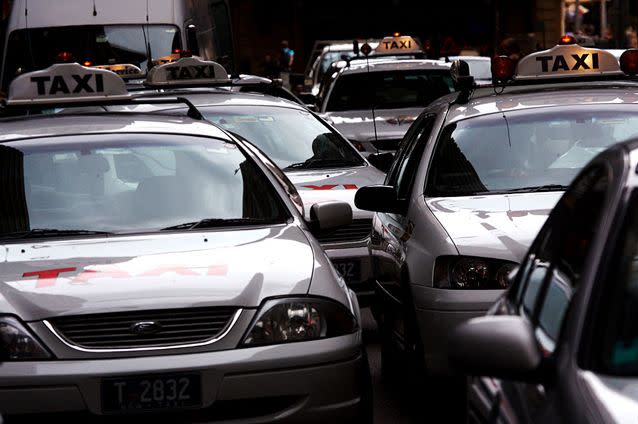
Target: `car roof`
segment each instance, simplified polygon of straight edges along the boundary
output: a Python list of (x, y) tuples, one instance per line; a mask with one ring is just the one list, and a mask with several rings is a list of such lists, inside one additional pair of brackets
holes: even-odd
[(229, 136), (221, 129), (205, 121), (200, 121), (184, 116), (177, 116), (155, 115), (130, 112), (121, 113), (107, 112), (83, 113), (78, 112), (35, 115), (28, 117), (17, 117), (0, 120), (0, 142), (39, 137), (45, 137), (66, 135), (106, 134), (129, 133), (168, 133), (188, 135), (213, 137), (230, 140)]
[[(282, 98), (260, 93), (248, 92), (232, 91), (224, 89), (208, 88), (191, 88), (185, 89), (178, 88), (174, 89), (168, 89), (161, 93), (152, 90), (139, 92), (136, 94), (140, 95), (147, 94), (152, 98), (167, 96), (169, 97), (182, 96), (186, 97), (197, 106), (215, 106), (219, 105), (228, 106), (263, 106), (282, 107), (306, 111), (307, 109), (297, 103)], [(135, 111), (151, 111), (172, 109), (185, 107), (185, 105), (181, 105), (177, 102), (175, 107), (163, 105), (159, 106), (150, 104), (149, 105), (141, 104), (135, 107)]]
[(378, 71), (377, 72), (393, 70), (409, 70), (413, 69), (434, 70), (449, 70), (451, 64), (439, 60), (421, 59), (389, 59), (385, 60), (381, 58), (375, 58), (371, 55), (370, 59), (375, 59), (370, 61), (358, 60), (351, 62), (349, 67), (344, 68), (341, 72), (342, 75), (346, 74), (365, 73), (369, 71), (372, 72)]
[[(494, 90), (501, 90), (500, 87), (487, 86), (475, 89), (467, 104), (454, 103), (450, 108), (446, 121), (449, 123), (472, 117), (515, 110), (525, 110), (545, 107), (608, 104), (638, 104), (638, 83), (629, 81), (590, 81), (585, 86), (582, 82), (566, 82), (562, 83), (512, 86), (505, 87), (503, 92), (499, 94)], [(459, 93), (452, 93), (436, 100), (431, 106), (435, 108), (442, 105), (451, 105), (456, 99)]]

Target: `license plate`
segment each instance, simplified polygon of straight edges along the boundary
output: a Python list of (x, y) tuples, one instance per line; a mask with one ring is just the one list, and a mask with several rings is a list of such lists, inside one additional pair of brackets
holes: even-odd
[(339, 261), (332, 261), (336, 269), (342, 276), (347, 282), (353, 281), (354, 282), (360, 281), (361, 277), (361, 270), (360, 261), (354, 260), (346, 260), (342, 261), (338, 260)]
[(110, 413), (191, 408), (201, 407), (202, 403), (201, 388), (201, 377), (197, 374), (181, 374), (177, 375), (150, 376), (130, 378), (111, 379), (103, 380), (101, 386), (103, 412)]

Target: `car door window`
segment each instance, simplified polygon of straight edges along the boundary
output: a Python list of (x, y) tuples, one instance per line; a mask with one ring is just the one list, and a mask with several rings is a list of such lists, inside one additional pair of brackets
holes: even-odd
[(418, 126), (415, 131), (408, 134), (397, 155), (397, 159), (389, 176), (388, 183), (397, 189), (398, 198), (403, 199), (408, 198), (420, 163), (429, 137), (433, 129), (436, 116), (432, 114), (424, 117), (418, 122)]
[(521, 311), (532, 320), (538, 341), (546, 354), (551, 354), (560, 335), (560, 331), (573, 294), (577, 286), (599, 226), (609, 186), (607, 169), (601, 166), (591, 169), (583, 174), (579, 178), (557, 204), (547, 224), (540, 233), (536, 255), (538, 260), (528, 275), (521, 301)]

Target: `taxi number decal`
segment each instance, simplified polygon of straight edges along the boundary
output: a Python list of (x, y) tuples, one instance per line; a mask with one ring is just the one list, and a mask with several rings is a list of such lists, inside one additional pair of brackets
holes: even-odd
[(389, 50), (392, 49), (411, 49), (412, 47), (412, 41), (410, 40), (399, 40), (398, 42), (396, 41), (383, 41), (384, 47)]
[(551, 72), (556, 72), (560, 70), (569, 71), (584, 69), (599, 69), (599, 60), (598, 53), (591, 53), (592, 61), (591, 68), (585, 61), (590, 56), (589, 52), (581, 55), (573, 54), (570, 56), (576, 61), (573, 67), (570, 68), (564, 56), (540, 56), (536, 58), (536, 62), (541, 62), (542, 72), (549, 72), (549, 64), (553, 59), (553, 63)]
[(166, 79), (173, 80), (179, 80), (202, 79), (209, 78), (211, 79), (215, 77), (215, 70), (213, 66), (207, 65), (197, 65), (195, 66), (177, 66), (167, 67), (166, 69), (170, 76)]
[[(99, 74), (84, 74), (86, 75), (71, 74), (73, 81), (67, 81), (63, 76), (59, 75), (53, 76), (53, 80), (50, 76), (43, 76), (31, 77), (30, 81), (37, 84), (37, 89), (38, 95), (54, 95), (58, 93), (62, 93), (66, 94), (75, 93), (75, 94), (84, 92), (89, 93), (104, 93), (104, 88), (103, 75)], [(70, 83), (75, 83), (72, 92), (69, 87)], [(46, 83), (51, 82), (48, 93)], [(94, 79), (94, 88), (89, 84)]]
[[(307, 185), (302, 187), (307, 188), (313, 190), (331, 190), (339, 186), (330, 184), (328, 185), (320, 185), (322, 186), (314, 185)], [(345, 190), (355, 190), (358, 188), (357, 185), (353, 184), (344, 184), (341, 186), (343, 186)]]

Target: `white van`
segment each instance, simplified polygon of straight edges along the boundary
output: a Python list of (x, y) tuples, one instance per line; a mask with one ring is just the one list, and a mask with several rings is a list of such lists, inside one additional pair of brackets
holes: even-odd
[(176, 57), (184, 50), (200, 56), (220, 62), (230, 71), (234, 70), (233, 61), (232, 35), (228, 0), (14, 0), (9, 2), (10, 12), (6, 19), (2, 50), (2, 66), (0, 78), (3, 90), (19, 74), (37, 69), (44, 69), (57, 62), (77, 62), (86, 66), (133, 64), (145, 72), (148, 68)]

